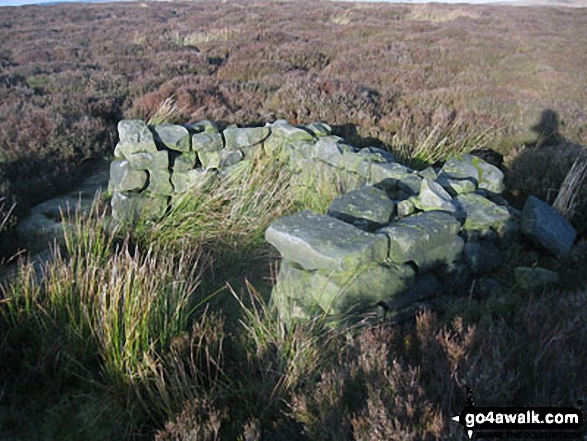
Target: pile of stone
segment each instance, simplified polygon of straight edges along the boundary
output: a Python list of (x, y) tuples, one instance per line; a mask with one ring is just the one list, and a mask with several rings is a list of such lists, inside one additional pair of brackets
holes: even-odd
[[(391, 161), (378, 163), (378, 169), (394, 172), (377, 177), (375, 185), (358, 188), (334, 200), (326, 215), (305, 211), (276, 220), (266, 231), (266, 239), (284, 256), (272, 297), (285, 319), (302, 318), (325, 313), (334, 315), (379, 308), (399, 317), (443, 293), (454, 293), (470, 286), (471, 279), (493, 274), (503, 262), (503, 250), (520, 232), (554, 255), (569, 253), (577, 232), (556, 210), (534, 197), (529, 198), (522, 212), (511, 207), (500, 195), (504, 188), (503, 175), (500, 169), (473, 155), (461, 155), (450, 160), (440, 169), (430, 168), (417, 172)], [(515, 277), (525, 287), (557, 282), (557, 274), (541, 268), (520, 268), (515, 269)]]

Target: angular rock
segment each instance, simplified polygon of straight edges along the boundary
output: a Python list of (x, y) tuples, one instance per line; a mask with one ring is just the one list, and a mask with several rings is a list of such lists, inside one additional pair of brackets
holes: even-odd
[(438, 279), (432, 273), (427, 273), (416, 277), (414, 282), (403, 291), (397, 294), (391, 296), (382, 301), (387, 310), (396, 311), (403, 309), (422, 301), (438, 296), (442, 293), (443, 288)]
[(186, 127), (190, 133), (194, 134), (205, 133), (218, 133), (218, 128), (216, 124), (208, 120), (202, 120), (192, 124), (185, 124), (184, 127)]
[(469, 232), (477, 232), (483, 234), (487, 233), (492, 229), (500, 232), (507, 226), (511, 216), (508, 210), (504, 207), (499, 206), (479, 195), (474, 193), (470, 193), (457, 196), (456, 199), (460, 211), (458, 215), (464, 217), (464, 222), (463, 229)]
[(335, 217), (345, 222), (352, 224), (359, 221), (364, 223), (368, 229), (381, 227), (389, 222), (394, 211), (395, 203), (389, 199), (385, 191), (372, 187), (364, 187), (351, 191), (333, 200), (328, 211), (328, 215)]
[(475, 192), (477, 189), (476, 181), (472, 179), (460, 179), (450, 178), (445, 175), (443, 175), (435, 181), (442, 186), (452, 197), (456, 196), (460, 194)]
[(437, 173), (434, 169), (433, 167), (428, 167), (425, 169), (417, 172), (420, 177), (425, 178), (435, 181), (437, 177)]
[(174, 173), (180, 173), (189, 171), (194, 169), (196, 165), (197, 159), (197, 154), (194, 150), (190, 152), (185, 152), (174, 156), (173, 161), (173, 169)]
[(139, 218), (154, 219), (164, 215), (168, 207), (168, 197), (146, 197), (134, 194), (124, 194), (114, 191), (111, 202), (112, 210), (112, 215), (114, 219), (120, 222), (136, 222)]
[(210, 168), (217, 168), (220, 166), (221, 156), (220, 152), (223, 148), (223, 141), (221, 133), (207, 133), (203, 132), (192, 136), (192, 148), (197, 154), (203, 167), (207, 169)]
[(216, 176), (214, 172), (199, 168), (183, 172), (174, 172), (171, 177), (171, 181), (174, 187), (176, 193), (181, 193), (186, 192), (189, 190), (196, 190), (208, 185), (215, 180)]
[(341, 168), (344, 165), (343, 154), (353, 153), (357, 152), (355, 148), (346, 144), (340, 143), (341, 138), (333, 136), (329, 136), (325, 137), (321, 137), (316, 143), (315, 149), (316, 151), (316, 157), (322, 161), (333, 166)]
[(114, 154), (118, 158), (125, 158), (129, 155), (140, 152), (147, 152), (156, 153), (157, 150), (153, 135), (146, 124), (142, 120), (134, 119), (126, 119), (128, 120), (123, 120), (118, 123), (118, 130), (120, 141), (116, 146)]
[(415, 211), (415, 207), (411, 200), (409, 199), (403, 199), (405, 200), (398, 201), (397, 204), (397, 215), (399, 218), (403, 218), (410, 215)]
[(230, 126), (223, 131), (225, 143), (227, 149), (238, 149), (245, 150), (262, 142), (269, 136), (271, 132), (269, 127), (261, 127), (239, 128), (235, 126)]
[(360, 149), (356, 154), (363, 159), (367, 160), (371, 162), (388, 163), (392, 163), (396, 162), (394, 155), (390, 152), (386, 150), (380, 148), (374, 147), (367, 147)]
[(502, 171), (498, 168), (486, 162), (482, 159), (474, 155), (464, 154), (451, 159), (445, 163), (441, 170), (441, 176), (445, 176), (448, 178), (465, 179), (472, 178), (477, 182), (479, 188), (485, 189), (494, 193), (501, 193), (504, 189), (504, 176)]
[(410, 169), (402, 165), (395, 163), (381, 163), (367, 162), (364, 172), (361, 170), (357, 172), (366, 178), (367, 178), (372, 185), (376, 185), (388, 189), (392, 189), (397, 188), (397, 184), (399, 180), (410, 174)]
[(296, 263), (309, 270), (316, 269), (328, 269), (336, 271), (344, 271), (351, 270), (369, 262), (382, 262), (388, 254), (388, 239), (383, 235), (378, 235), (367, 233), (338, 219), (328, 216), (316, 214), (307, 210), (278, 219), (270, 225), (265, 234), (266, 240), (279, 250), (284, 258)]
[(133, 153), (126, 156), (126, 158), (129, 162), (131, 167), (135, 169), (139, 169), (143, 170), (148, 169), (169, 169), (169, 151), (158, 151), (156, 152), (143, 152)]
[(296, 141), (308, 141), (312, 143), (316, 141), (316, 137), (311, 130), (303, 128), (290, 125), (287, 121), (283, 120), (278, 120), (271, 124), (267, 124), (266, 127), (269, 127), (271, 132), (271, 137), (286, 139), (291, 142)]
[(429, 179), (423, 179), (421, 185), (420, 191), (418, 199), (420, 205), (418, 208), (424, 211), (431, 211), (436, 210), (450, 212), (456, 212), (457, 210), (450, 195), (437, 183)]
[(185, 127), (178, 125), (165, 124), (161, 125), (155, 125), (151, 127), (154, 134), (155, 141), (160, 143), (165, 147), (171, 150), (182, 152), (188, 152), (191, 148), (191, 137), (189, 131)]
[(521, 225), (522, 233), (550, 252), (556, 255), (563, 255), (569, 253), (573, 245), (577, 232), (567, 220), (554, 208), (534, 196), (530, 196), (526, 201), (522, 212)]
[(300, 310), (297, 315), (309, 316), (323, 312), (330, 314), (342, 314), (354, 310), (374, 309), (378, 302), (389, 299), (405, 290), (410, 285), (414, 278), (414, 270), (409, 266), (384, 265), (376, 263), (367, 264), (355, 269), (341, 272), (326, 270), (307, 271), (295, 264), (284, 261), (281, 266), (276, 285), (272, 293), (272, 301), (278, 304), (289, 304), (294, 303)]
[(125, 160), (114, 160), (110, 165), (110, 174), (109, 189), (124, 192), (143, 189), (146, 185), (148, 176), (145, 170), (135, 170), (130, 167), (129, 161)]
[(424, 212), (403, 219), (379, 230), (378, 233), (386, 235), (390, 239), (389, 252), (389, 258), (393, 261), (401, 264), (412, 261), (421, 268), (429, 268), (454, 261), (459, 255), (462, 250), (464, 242), (457, 234), (460, 228), (460, 223), (449, 214), (441, 212)]
[(315, 122), (317, 123), (312, 123), (306, 126), (307, 129), (314, 133), (315, 136), (319, 137), (330, 136), (332, 132), (331, 128), (328, 124), (320, 122)]
[(464, 258), (470, 269), (472, 274), (478, 275), (483, 274), (489, 274), (496, 270), (503, 262), (503, 257), (499, 249), (493, 241), (470, 241), (465, 244), (463, 252)]
[(174, 190), (170, 181), (170, 172), (167, 170), (158, 170), (152, 169), (148, 170), (149, 176), (149, 184), (146, 190), (150, 193), (156, 195), (169, 196), (173, 194)]
[(220, 156), (218, 164), (218, 168), (224, 168), (229, 167), (236, 164), (240, 162), (244, 159), (244, 155), (240, 150), (232, 149), (224, 149), (220, 152)]
[(530, 268), (532, 267), (517, 267), (514, 272), (516, 282), (523, 290), (531, 290), (542, 287), (546, 285), (555, 285), (559, 283), (559, 275), (555, 272), (544, 268), (538, 267)]
[(423, 180), (421, 177), (416, 174), (408, 174), (398, 180), (397, 185), (398, 189), (402, 191), (409, 196), (416, 195), (420, 193)]

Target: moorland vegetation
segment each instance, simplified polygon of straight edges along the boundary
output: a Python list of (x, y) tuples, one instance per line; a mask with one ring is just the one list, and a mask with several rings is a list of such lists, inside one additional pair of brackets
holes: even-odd
[[(12, 268), (0, 286), (0, 440), (38, 439), (279, 440), (465, 439), (466, 435), (449, 417), (462, 411), (470, 387), (478, 405), (515, 405), (572, 406), (587, 396), (586, 240), (587, 208), (584, 161), (587, 142), (587, 13), (584, 9), (465, 6), (232, 1), (196, 3), (146, 3), (33, 6), (0, 8), (0, 235), (3, 266)], [(488, 293), (471, 286), (440, 311), (424, 311), (402, 324), (368, 317), (345, 324), (320, 317), (288, 326), (279, 319), (268, 299), (279, 256), (262, 238), (271, 220), (306, 207), (321, 213), (344, 188), (339, 182), (316, 182), (316, 192), (290, 193), (286, 170), (262, 158), (237, 181), (228, 181), (208, 192), (189, 195), (163, 219), (114, 228), (108, 216), (107, 196), (98, 196), (90, 214), (64, 213), (71, 221), (63, 244), (54, 247), (52, 259), (40, 264), (27, 260), (13, 228), (34, 204), (68, 190), (114, 152), (117, 123), (124, 118), (140, 118), (154, 123), (211, 120), (250, 127), (280, 118), (302, 124), (323, 120), (356, 147), (375, 145), (392, 151), (415, 169), (438, 163), (455, 153), (491, 148), (504, 157), (509, 201), (519, 207), (530, 193), (559, 206), (580, 233), (571, 254), (557, 258), (539, 253), (532, 244), (521, 239), (508, 249), (504, 270), (493, 275), (505, 289)], [(517, 265), (546, 267), (561, 274), (561, 285), (527, 292), (511, 281), (509, 269)]]

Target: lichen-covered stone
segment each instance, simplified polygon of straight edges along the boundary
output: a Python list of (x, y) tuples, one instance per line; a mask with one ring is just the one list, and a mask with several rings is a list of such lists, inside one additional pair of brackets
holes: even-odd
[(577, 232), (567, 220), (554, 208), (534, 196), (530, 196), (526, 201), (522, 212), (521, 227), (522, 233), (550, 252), (556, 255), (563, 255), (569, 253), (573, 245)]
[(309, 270), (316, 269), (328, 269), (336, 271), (344, 271), (351, 270), (369, 262), (379, 262), (384, 261), (388, 253), (388, 239), (383, 235), (377, 235), (368, 233), (333, 217), (317, 214), (305, 211), (281, 218), (273, 222), (266, 231), (265, 236), (266, 240), (279, 250), (284, 258), (296, 263)]
[(477, 182), (478, 187), (494, 193), (501, 193), (504, 189), (504, 176), (502, 171), (498, 168), (486, 162), (482, 159), (474, 155), (464, 154), (456, 157), (446, 162), (441, 171), (441, 176), (445, 176), (449, 178), (463, 179), (472, 178)]
[(161, 125), (154, 125), (152, 128), (156, 142), (160, 142), (163, 146), (171, 150), (182, 152), (188, 152), (191, 148), (191, 137), (189, 132), (184, 126), (169, 124), (165, 124)]
[(499, 206), (478, 194), (472, 193), (457, 195), (456, 200), (460, 211), (459, 214), (464, 220), (463, 228), (469, 232), (487, 233), (491, 228), (499, 232), (506, 227), (511, 216), (507, 208)]
[(182, 172), (174, 172), (171, 177), (171, 181), (173, 185), (175, 192), (179, 193), (183, 193), (189, 190), (199, 189), (210, 184), (215, 179), (216, 175), (214, 172), (204, 170), (200, 168)]
[(351, 224), (358, 226), (356, 222), (364, 222), (368, 229), (380, 227), (386, 224), (390, 221), (394, 211), (395, 203), (389, 199), (385, 191), (372, 187), (362, 187), (351, 191), (333, 200), (328, 210), (328, 214)]
[(437, 173), (434, 169), (433, 167), (427, 167), (426, 169), (418, 171), (417, 173), (420, 177), (429, 179), (434, 181), (437, 177)]
[(194, 150), (189, 152), (186, 152), (176, 155), (173, 160), (173, 169), (174, 173), (179, 172), (179, 173), (186, 172), (192, 170), (196, 166), (197, 158), (197, 154)]
[(370, 184), (391, 189), (397, 188), (397, 184), (399, 180), (409, 175), (411, 170), (407, 167), (397, 163), (377, 163), (369, 161), (366, 165), (365, 177), (369, 180)]
[(110, 181), (109, 185), (111, 190), (117, 190), (115, 191), (125, 192), (142, 189), (147, 184), (147, 174), (145, 170), (136, 170), (131, 168), (128, 160), (114, 160), (110, 166)]
[(514, 273), (515, 280), (519, 287), (525, 290), (531, 290), (549, 285), (555, 285), (559, 283), (559, 276), (556, 272), (540, 267), (516, 267)]
[(305, 126), (307, 129), (314, 133), (315, 136), (319, 137), (330, 136), (332, 132), (332, 131), (331, 127), (327, 124), (322, 122), (315, 122), (317, 123), (312, 123)]
[(357, 152), (355, 148), (346, 144), (341, 143), (341, 138), (334, 136), (320, 137), (316, 144), (316, 158), (326, 163), (339, 168), (343, 167), (344, 165), (343, 155)]
[(437, 210), (449, 212), (456, 212), (457, 210), (450, 195), (437, 183), (429, 179), (422, 179), (420, 191), (418, 199), (420, 205), (417, 207), (424, 211), (430, 211)]
[(127, 119), (119, 122), (118, 126), (118, 130), (120, 142), (116, 145), (114, 154), (116, 158), (125, 158), (131, 154), (141, 152), (150, 152), (155, 153), (157, 150), (153, 135), (146, 124), (142, 120), (134, 119)]
[(220, 157), (218, 166), (221, 168), (225, 168), (236, 164), (240, 162), (244, 159), (244, 155), (240, 150), (232, 149), (223, 149), (220, 153)]
[(199, 133), (218, 133), (218, 128), (215, 123), (208, 120), (202, 120), (192, 124), (185, 124), (184, 127), (186, 127), (190, 133), (198, 134)]
[(461, 224), (449, 214), (441, 212), (424, 212), (403, 219), (379, 230), (378, 233), (386, 235), (390, 239), (389, 250), (389, 258), (393, 261), (401, 264), (412, 261), (421, 268), (428, 268), (441, 263), (448, 263), (454, 260), (462, 250), (463, 242), (457, 235)]
[(228, 126), (223, 132), (225, 143), (227, 149), (236, 149), (245, 150), (262, 142), (269, 136), (271, 132), (269, 127), (261, 127), (239, 128), (235, 126)]
[(163, 197), (153, 196), (146, 198), (136, 194), (125, 194), (118, 192), (114, 192), (111, 200), (112, 212), (113, 218), (120, 222), (127, 222), (134, 223), (138, 218), (155, 219), (164, 215), (168, 207), (168, 197)]
[(339, 271), (322, 270), (308, 271), (288, 261), (283, 261), (281, 266), (276, 285), (272, 294), (272, 301), (297, 307), (297, 316), (306, 316), (323, 312), (330, 314), (340, 314), (367, 309), (374, 309), (378, 302), (389, 299), (407, 289), (414, 279), (414, 270), (409, 266), (385, 265), (377, 263), (370, 263), (348, 271)]
[(139, 169), (143, 170), (148, 169), (169, 169), (169, 155), (168, 151), (157, 151), (155, 152), (143, 152), (133, 153), (126, 156), (126, 158), (129, 162), (131, 167), (135, 169)]
[(415, 212), (415, 207), (413, 203), (410, 199), (405, 199), (397, 202), (397, 215), (399, 218), (403, 218), (410, 215)]
[(197, 154), (203, 167), (207, 169), (212, 168), (217, 168), (220, 166), (221, 156), (220, 152), (223, 148), (223, 141), (221, 133), (211, 132), (208, 133), (204, 132), (192, 136), (192, 148)]
[(158, 170), (152, 169), (148, 170), (149, 176), (149, 184), (146, 190), (150, 193), (156, 195), (172, 196), (174, 190), (170, 181), (170, 172), (167, 170)]
[(356, 154), (363, 159), (367, 160), (371, 162), (388, 163), (394, 163), (395, 159), (394, 155), (390, 152), (386, 150), (376, 147), (367, 147), (360, 149)]

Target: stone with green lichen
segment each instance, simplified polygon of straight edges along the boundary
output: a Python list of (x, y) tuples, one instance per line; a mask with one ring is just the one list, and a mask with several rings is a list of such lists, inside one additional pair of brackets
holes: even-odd
[(210, 185), (215, 179), (217, 175), (213, 172), (199, 168), (183, 172), (174, 172), (170, 178), (176, 193), (182, 193), (191, 190), (201, 189), (201, 188)]
[(399, 218), (403, 218), (410, 215), (415, 211), (415, 207), (411, 199), (405, 199), (397, 202), (397, 215)]
[(293, 263), (283, 260), (276, 284), (272, 294), (272, 301), (278, 304), (296, 304), (301, 310), (301, 316), (308, 316), (323, 312), (330, 314), (341, 314), (354, 310), (374, 309), (378, 302), (388, 299), (404, 291), (414, 279), (414, 270), (409, 266), (387, 265), (376, 263), (370, 263), (348, 271), (340, 271), (320, 270), (308, 271)]
[(216, 124), (208, 120), (202, 120), (192, 124), (185, 124), (184, 126), (192, 133), (197, 133), (195, 134), (204, 133), (218, 133), (218, 128)]
[(169, 151), (158, 151), (156, 152), (141, 152), (129, 154), (126, 158), (129, 162), (132, 168), (144, 170), (147, 169), (169, 169)]
[(316, 136), (309, 130), (291, 125), (287, 121), (283, 120), (278, 120), (272, 124), (267, 124), (266, 127), (269, 127), (271, 132), (271, 137), (286, 139), (291, 142), (298, 141), (303, 141), (316, 142)]
[(477, 183), (478, 187), (494, 193), (501, 193), (504, 189), (504, 175), (502, 171), (477, 156), (467, 154), (463, 154), (451, 159), (445, 163), (441, 171), (441, 175), (448, 178), (463, 179), (473, 178)]
[(174, 191), (172, 185), (170, 181), (170, 172), (167, 170), (160, 170), (152, 169), (148, 170), (149, 174), (149, 184), (146, 190), (151, 194), (168, 196), (172, 195)]
[(188, 152), (191, 148), (191, 136), (188, 130), (184, 126), (169, 124), (164, 124), (160, 125), (155, 125), (150, 128), (153, 130), (155, 140), (159, 142), (168, 149), (183, 152)]
[(474, 193), (469, 193), (457, 196), (456, 201), (460, 211), (459, 214), (464, 220), (463, 229), (469, 232), (473, 232), (486, 233), (493, 229), (499, 232), (506, 226), (511, 217), (507, 208), (499, 206), (479, 195)]
[(514, 273), (516, 282), (523, 290), (531, 290), (549, 285), (555, 285), (559, 283), (559, 276), (556, 272), (540, 267), (516, 267)]
[(397, 184), (399, 180), (409, 175), (411, 170), (407, 167), (396, 163), (386, 163), (368, 162), (368, 166), (365, 166), (364, 170), (360, 169), (356, 172), (360, 175), (367, 178), (372, 185), (375, 185), (390, 189), (397, 188)]
[(204, 133), (199, 133), (192, 136), (192, 149), (198, 153), (205, 152), (217, 152), (223, 149), (224, 145), (221, 133), (213, 132), (202, 132)]
[(434, 169), (433, 167), (427, 167), (426, 169), (418, 171), (417, 173), (420, 177), (429, 179), (434, 181), (437, 177), (437, 173)]
[(418, 197), (419, 204), (418, 208), (424, 211), (430, 211), (437, 210), (451, 212), (456, 212), (457, 210), (450, 195), (437, 183), (429, 179), (423, 179)]
[(220, 156), (218, 166), (220, 168), (224, 168), (229, 167), (238, 163), (242, 161), (244, 157), (243, 153), (239, 150), (233, 149), (224, 149), (219, 152)]
[(427, 268), (440, 263), (450, 263), (462, 250), (464, 243), (457, 235), (461, 224), (450, 214), (442, 212), (424, 212), (403, 219), (377, 231), (389, 238), (389, 258), (393, 261), (401, 264), (412, 261), (422, 268)]
[(240, 128), (234, 125), (226, 128), (223, 132), (226, 149), (236, 149), (245, 150), (250, 147), (259, 144), (268, 138), (271, 132), (270, 127), (260, 127)]
[(325, 136), (327, 137), (322, 137), (315, 143), (316, 158), (326, 163), (341, 169), (344, 165), (343, 155), (356, 152), (355, 148), (349, 145), (340, 142), (342, 139), (336, 136)]
[(455, 196), (462, 194), (471, 193), (477, 191), (477, 186), (472, 179), (455, 179), (444, 176), (444, 177), (438, 179), (437, 181), (450, 195)]
[(197, 158), (197, 154), (194, 150), (190, 152), (185, 152), (175, 157), (173, 161), (173, 169), (174, 173), (180, 172), (186, 172), (192, 170), (196, 166)]
[(110, 172), (109, 189), (117, 191), (124, 192), (143, 189), (142, 188), (146, 185), (148, 177), (146, 170), (140, 170), (132, 169), (128, 160), (114, 160), (110, 165)]
[(112, 211), (112, 215), (114, 219), (120, 222), (127, 222), (134, 223), (138, 218), (151, 219), (155, 219), (164, 215), (167, 211), (169, 198), (154, 196), (146, 197), (136, 194), (125, 194), (118, 192), (114, 192), (111, 201)]
[(306, 125), (305, 127), (312, 132), (315, 136), (320, 137), (330, 136), (332, 132), (332, 131), (331, 127), (327, 124), (322, 122), (316, 122)]
[(364, 221), (366, 227), (370, 229), (383, 226), (389, 222), (394, 211), (395, 203), (389, 199), (385, 191), (372, 187), (362, 187), (351, 191), (333, 200), (328, 211), (328, 215), (335, 217), (351, 224), (355, 223), (358, 221)]
[(403, 176), (397, 180), (397, 189), (401, 190), (410, 195), (418, 195), (421, 191), (423, 179), (418, 175), (414, 173)]
[(388, 253), (388, 239), (383, 235), (377, 235), (368, 233), (333, 217), (317, 214), (306, 210), (290, 216), (283, 217), (273, 222), (266, 231), (265, 236), (266, 240), (279, 250), (283, 257), (296, 263), (309, 270), (316, 269), (328, 269), (336, 271), (344, 271), (356, 268), (367, 262), (379, 262), (384, 261)]
[(142, 120), (134, 119), (126, 119), (128, 120), (123, 120), (118, 123), (119, 143), (116, 145), (114, 153), (116, 158), (125, 158), (133, 153), (144, 152), (149, 152), (153, 153), (157, 152), (157, 149), (153, 135), (146, 124)]

